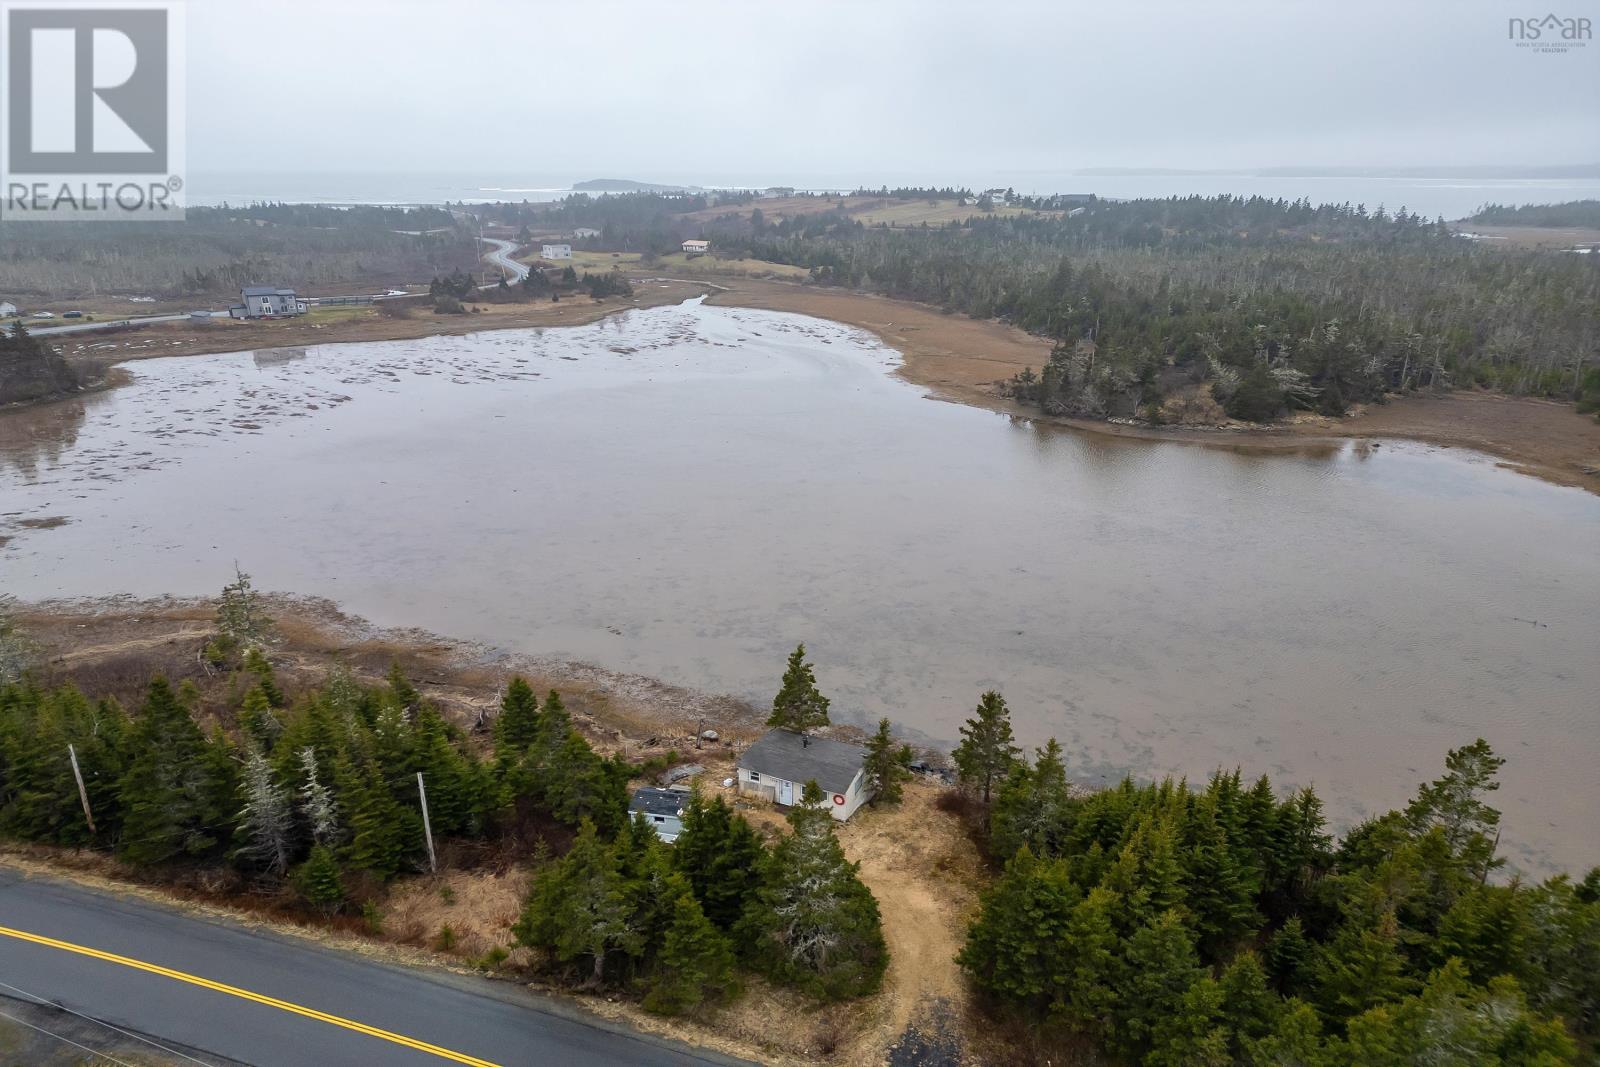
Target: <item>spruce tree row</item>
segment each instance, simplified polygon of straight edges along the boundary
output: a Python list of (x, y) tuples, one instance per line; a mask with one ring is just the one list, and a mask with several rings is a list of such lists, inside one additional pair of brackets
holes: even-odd
[(1486, 802), (1502, 762), (1482, 740), (1449, 753), (1444, 776), (1423, 786), (1409, 807), (1365, 821), (1336, 842), (1326, 829), (1321, 802), (1309, 787), (1280, 797), (1265, 776), (1247, 786), (1237, 772), (1215, 774), (1202, 790), (1174, 780), (1082, 792), (1069, 788), (1060, 748), (1053, 740), (1026, 761), (1014, 746), (1004, 700), (990, 692), (966, 727), (956, 755), (963, 785), (975, 795), (991, 789), (982, 829), (991, 857), (1004, 868), (971, 928), (959, 962), (997, 1007), (1127, 1062), (1154, 1064), (1571, 1064), (1600, 1037), (1600, 868), (1578, 882), (1562, 875), (1538, 884), (1493, 880), (1499, 813)]
[[(292, 891), (311, 909), (329, 915), (362, 900), (399, 873), (427, 869), (417, 775), (425, 779), (432, 831), (440, 841), (546, 840), (566, 841), (562, 828), (577, 832), (569, 851), (554, 860), (535, 842), (536, 876), (514, 935), (553, 970), (588, 985), (637, 990), (650, 1010), (675, 1015), (737, 995), (740, 971), (752, 971), (826, 1001), (858, 996), (877, 988), (887, 961), (876, 902), (838, 846), (832, 817), (815, 782), (808, 784), (786, 834), (770, 846), (721, 799), (690, 798), (676, 847), (664, 846), (644, 816), (628, 819), (628, 784), (636, 769), (619, 757), (602, 758), (578, 732), (556, 691), (541, 700), (523, 678), (511, 679), (485, 757), (395, 667), (382, 686), (363, 686), (341, 671), (313, 690), (290, 697), (279, 684), (259, 641), (270, 629), (242, 573), (224, 595), (217, 635), (205, 646), (205, 662), (231, 668), (226, 706), (202, 708), (198, 690), (156, 678), (132, 715), (111, 699), (91, 701), (70, 685), (46, 691), (23, 676), (0, 687), (0, 833), (15, 839), (106, 849), (140, 869), (232, 865), (265, 892)], [(905, 762), (884, 725), (876, 742), (878, 773), (893, 792)], [(83, 775), (95, 827), (89, 829), (70, 764), (69, 744)], [(809, 695), (797, 684), (789, 694), (810, 706), (826, 705), (812, 682)]]
[(538, 872), (515, 932), (519, 943), (540, 953), (556, 971), (588, 987), (632, 988), (642, 992), (646, 1009), (673, 1015), (730, 999), (740, 989), (740, 967), (825, 1001), (856, 997), (876, 990), (888, 961), (876, 902), (840, 849), (820, 790), (810, 782), (802, 803), (789, 812), (790, 831), (770, 847), (720, 796), (708, 802), (695, 793), (684, 812), (682, 833), (671, 848), (661, 843), (652, 825), (640, 814), (609, 842), (585, 819), (573, 849)]

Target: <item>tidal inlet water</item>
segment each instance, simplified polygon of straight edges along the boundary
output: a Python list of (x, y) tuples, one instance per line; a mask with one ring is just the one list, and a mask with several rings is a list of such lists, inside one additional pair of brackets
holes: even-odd
[(1454, 747), (1485, 736), (1507, 760), (1500, 792), (1506, 854), (1519, 870), (1586, 869), (1600, 854), (1600, 498), (1499, 469), (1488, 457), (1406, 444), (1316, 446), (1287, 455), (1105, 438), (930, 399), (892, 374), (899, 357), (867, 334), (829, 321), (690, 303), (617, 315), (589, 326), (132, 362), (132, 385), (67, 404), (0, 415), (0, 587), (21, 598), (215, 594), (238, 561), (264, 589), (323, 596), (368, 619), (769, 701), (788, 650), (804, 640), (838, 720), (867, 724), (887, 715), (907, 737), (949, 745), (984, 689), (1002, 690), (1026, 744), (1060, 738), (1072, 774), (1093, 785), (1125, 774), (1206, 776), (1219, 766), (1318, 789), (1339, 826), (1404, 802)]

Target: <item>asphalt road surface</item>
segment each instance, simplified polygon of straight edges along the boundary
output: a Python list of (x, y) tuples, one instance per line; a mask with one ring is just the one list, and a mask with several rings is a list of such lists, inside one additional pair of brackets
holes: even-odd
[(514, 242), (492, 238), (483, 238), (484, 243), (496, 246), (484, 254), (483, 259), (509, 272), (508, 282), (514, 283), (519, 281), (530, 273), (530, 268), (511, 257), (517, 246)]
[[(206, 1055), (256, 1066), (435, 1065), (448, 1063), (582, 1067), (635, 1064), (692, 1067), (742, 1063), (592, 1018), (573, 1005), (534, 996), (514, 983), (386, 964), (286, 935), (198, 917), (178, 909), (0, 867), (0, 1009), (15, 1016), (22, 1004), (43, 1002), (188, 1052), (170, 1054), (149, 1050), (156, 1062), (208, 1062)], [(129, 1038), (106, 1030), (124, 1049)], [(83, 1018), (73, 1033), (82, 1041)]]

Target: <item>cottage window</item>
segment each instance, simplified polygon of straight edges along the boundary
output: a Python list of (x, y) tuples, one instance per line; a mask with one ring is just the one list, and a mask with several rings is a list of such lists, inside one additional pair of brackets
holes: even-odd
[(752, 782), (758, 782), (761, 780), (759, 772), (752, 770), (749, 774), (749, 780)]

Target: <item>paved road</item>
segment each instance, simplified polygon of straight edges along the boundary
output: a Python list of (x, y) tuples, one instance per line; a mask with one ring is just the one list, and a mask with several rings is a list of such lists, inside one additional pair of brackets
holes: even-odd
[(483, 238), (484, 243), (496, 246), (484, 255), (485, 260), (509, 272), (508, 282), (518, 282), (530, 273), (530, 268), (514, 259), (511, 254), (518, 247), (514, 242), (495, 238)]
[(289, 936), (201, 918), (161, 905), (0, 867), (0, 996), (24, 1000), (30, 995), (134, 1032), (258, 1067), (285, 1065), (435, 1065), (449, 1063), (574, 1067), (637, 1064), (689, 1067), (734, 1064), (732, 1060), (593, 1019), (574, 1006), (534, 996), (512, 983), (385, 964)]
[[(190, 314), (185, 312), (55, 325), (39, 325), (36, 320), (26, 320), (25, 325), (30, 335), (47, 336), (126, 327), (151, 323), (187, 320)], [(519, 282), (530, 273), (530, 268), (514, 259), (512, 255), (517, 247), (516, 242), (484, 237), (483, 243), (494, 246), (483, 255), (484, 260), (504, 271), (510, 284)], [(485, 289), (497, 286), (496, 282), (479, 287)], [(379, 295), (374, 300), (390, 299), (387, 295)], [(0, 331), (9, 331), (9, 326), (0, 326)], [(213, 313), (224, 317), (226, 313)]]
[(25, 322), (25, 327), (31, 335), (41, 336), (72, 333), (114, 328), (145, 323), (186, 320), (190, 315), (186, 312), (107, 320), (101, 320), (49, 326), (36, 325), (32, 320)]

